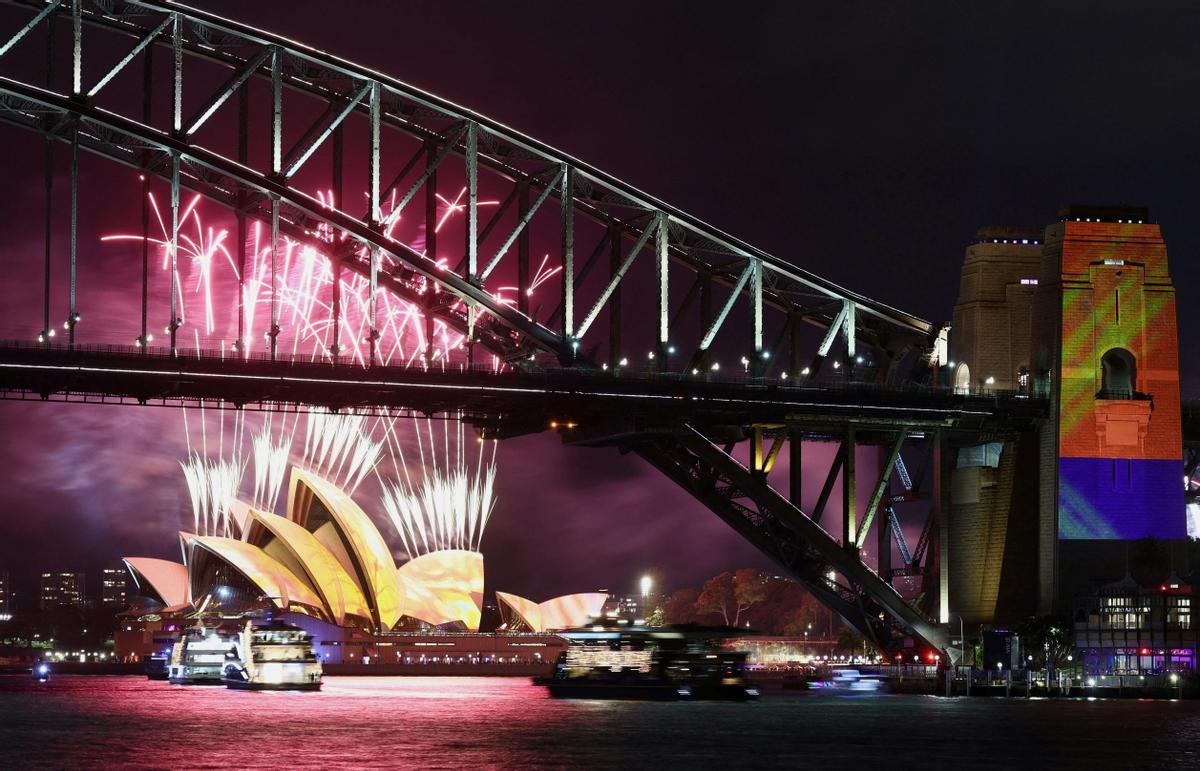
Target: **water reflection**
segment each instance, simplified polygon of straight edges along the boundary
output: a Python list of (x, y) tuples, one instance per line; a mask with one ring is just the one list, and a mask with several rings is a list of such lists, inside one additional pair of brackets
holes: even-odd
[(912, 696), (869, 696), (854, 698), (769, 694), (759, 703), (647, 703), (553, 700), (526, 680), (502, 678), (327, 678), (321, 693), (254, 693), (169, 685), (134, 677), (57, 677), (47, 684), (0, 676), (0, 759), (5, 767), (136, 766), (165, 767), (313, 767), (614, 766), (779, 767), (881, 764), (893, 767), (964, 765), (976, 767), (1133, 765), (1153, 767), (1191, 765), (1200, 731), (1200, 704), (1167, 702), (946, 699)]

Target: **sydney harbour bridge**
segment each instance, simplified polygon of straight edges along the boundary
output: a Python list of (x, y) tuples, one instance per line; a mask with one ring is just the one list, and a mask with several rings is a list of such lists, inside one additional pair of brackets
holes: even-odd
[[(28, 131), (45, 157), (44, 265), (24, 272), (7, 268), (4, 281), (20, 287), (29, 336), (0, 343), (0, 392), (5, 398), (274, 410), (325, 409), (458, 415), (496, 439), (554, 429), (567, 444), (635, 452), (709, 508), (881, 650), (948, 649), (947, 583), (938, 571), (947, 536), (948, 448), (1001, 439), (1032, 426), (1045, 410), (1040, 400), (1004, 393), (959, 394), (944, 386), (945, 335), (936, 325), (828, 281), (800, 267), (830, 255), (773, 256), (535, 138), (387, 76), (262, 31), (173, 3), (106, 0), (5, 0), (7, 25), (0, 29), (0, 119)], [(139, 280), (127, 310), (128, 339), (119, 344), (89, 336), (79, 219), (88, 197), (79, 171), (82, 154), (107, 160), (112, 175), (131, 170), (142, 178)], [(179, 265), (194, 197), (225, 210), (237, 225), (229, 254), (237, 284), (215, 285), (213, 303), (235, 322), (220, 342), (184, 317)], [(319, 331), (282, 288), (292, 255), (309, 244), (333, 278), (303, 310), (322, 315)], [(838, 447), (813, 506), (801, 506), (804, 447), (814, 441)], [(866, 501), (856, 493), (856, 448), (879, 448)], [(920, 538), (910, 545), (897, 511), (906, 505), (921, 513)], [(168, 266), (160, 272), (150, 248), (156, 227)], [(56, 157), (69, 163), (68, 191), (54, 173)], [(903, 594), (893, 586), (901, 576), (916, 580), (920, 590)], [(789, 473), (771, 473), (782, 456)], [(398, 327), (396, 304), (408, 309)]]

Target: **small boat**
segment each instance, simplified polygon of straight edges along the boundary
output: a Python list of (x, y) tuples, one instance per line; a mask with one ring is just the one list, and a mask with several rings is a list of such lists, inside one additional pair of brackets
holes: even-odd
[(38, 661), (31, 669), (31, 673), (32, 679), (36, 682), (46, 682), (50, 679), (51, 671), (49, 664), (44, 661)]
[(560, 658), (551, 677), (533, 679), (536, 684), (546, 686), (551, 696), (559, 698), (624, 699), (668, 701), (689, 700), (721, 700), (744, 701), (757, 699), (758, 688), (744, 677), (745, 652), (725, 650), (712, 644), (715, 638), (731, 636), (731, 630), (684, 625), (645, 628), (596, 624), (590, 627), (562, 632), (571, 644)]
[(221, 634), (215, 629), (208, 629), (202, 625), (183, 631), (179, 640), (172, 648), (167, 666), (169, 683), (180, 685), (221, 685), (226, 656), (234, 642), (227, 636)]
[(148, 680), (163, 681), (168, 680), (169, 676), (169, 656), (165, 655), (161, 656), (150, 656), (144, 661), (143, 670)]
[(228, 688), (253, 691), (282, 690), (317, 691), (321, 688), (322, 666), (313, 648), (311, 635), (300, 628), (278, 621), (256, 627), (248, 620), (244, 630), (237, 635), (237, 642), (224, 663), (223, 681)]

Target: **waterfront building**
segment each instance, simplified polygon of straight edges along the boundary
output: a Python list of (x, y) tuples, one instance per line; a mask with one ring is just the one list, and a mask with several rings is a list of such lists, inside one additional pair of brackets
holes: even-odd
[[(443, 549), (420, 555), (397, 567), (388, 544), (366, 513), (342, 489), (310, 471), (296, 467), (291, 470), (286, 516), (260, 511), (241, 502), (235, 506), (234, 537), (179, 533), (183, 563), (131, 557), (124, 560), (140, 595), (149, 602), (141, 616), (178, 614), (230, 618), (249, 613), (279, 618), (307, 629), (316, 638), (337, 647), (351, 639), (367, 641), (383, 634), (381, 646), (392, 633), (419, 632), (470, 633), (479, 632), (484, 589), (483, 555), (467, 549)], [(539, 604), (497, 592), (502, 610), (518, 604), (523, 611), (510, 616), (515, 628), (534, 632), (575, 626), (598, 613), (608, 594), (570, 595)]]
[(50, 610), (62, 607), (70, 607), (83, 608), (86, 604), (86, 578), (83, 572), (43, 572), (40, 577), (39, 607), (43, 610)]
[(1128, 574), (1124, 579), (1103, 586), (1091, 594), (1076, 598), (1074, 604), (1075, 656), (1086, 675), (1138, 675), (1191, 670), (1196, 668), (1197, 628), (1193, 621), (1193, 587), (1174, 575), (1155, 587), (1143, 587)]
[(127, 570), (122, 566), (103, 568), (101, 575), (101, 589), (100, 600), (102, 606), (125, 607), (129, 605), (131, 598), (130, 576)]

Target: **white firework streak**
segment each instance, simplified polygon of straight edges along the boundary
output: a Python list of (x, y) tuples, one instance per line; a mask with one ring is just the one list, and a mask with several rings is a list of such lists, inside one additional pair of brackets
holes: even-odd
[[(486, 525), (495, 507), (495, 441), (490, 460), (485, 461), (482, 440), (476, 463), (469, 464), (463, 451), (464, 432), (461, 421), (454, 421), (456, 425), (453, 459), (450, 454), (448, 424), (444, 435), (445, 456), (440, 467), (435, 457), (431, 457), (422, 479), (416, 485), (407, 473), (392, 480), (381, 480), (381, 501), (407, 552), (412, 557), (444, 549), (479, 550)], [(418, 441), (423, 429), (429, 434), (431, 452), (435, 446), (430, 425), (422, 427), (414, 420)]]
[(333, 413), (325, 411), (309, 411), (306, 423), (303, 461), (308, 468), (342, 487), (348, 494), (352, 494), (363, 480), (378, 464), (384, 442), (372, 440), (367, 431), (367, 416), (349, 413)]
[(291, 437), (284, 438), (284, 425), (280, 426), (278, 436), (273, 436), (269, 415), (252, 441), (252, 455), (254, 463), (254, 486), (253, 505), (262, 511), (275, 512), (278, 498), (286, 474), (291, 445)]
[(213, 459), (203, 457), (199, 452), (193, 452), (186, 460), (180, 462), (188, 487), (193, 509), (193, 522), (198, 535), (216, 535), (228, 537), (234, 532), (231, 523), (232, 505), (238, 494), (245, 466), (236, 460)]

